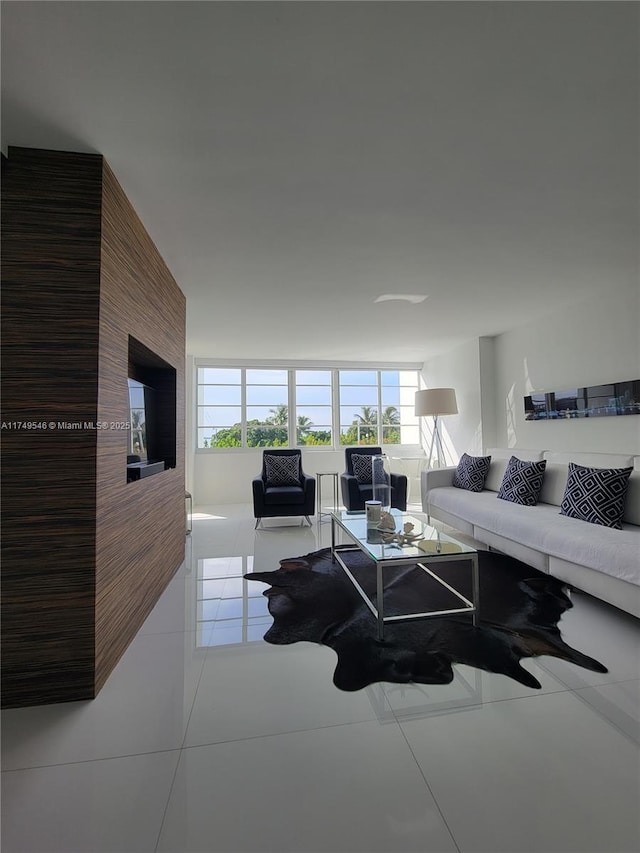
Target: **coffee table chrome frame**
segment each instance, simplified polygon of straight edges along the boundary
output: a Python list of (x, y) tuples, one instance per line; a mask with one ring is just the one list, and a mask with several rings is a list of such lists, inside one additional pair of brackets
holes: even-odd
[[(458, 553), (429, 555), (427, 562), (432, 563), (466, 560), (471, 561), (472, 583), (472, 602), (413, 556), (376, 560), (359, 542), (348, 529), (342, 525), (336, 515), (331, 513), (331, 553), (343, 569), (353, 585), (377, 621), (377, 639), (381, 642), (384, 638), (384, 625), (389, 622), (396, 622), (414, 619), (467, 613), (472, 615), (472, 623), (476, 626), (479, 607), (479, 579), (477, 550), (471, 553)], [(384, 582), (383, 571), (384, 567), (405, 565), (411, 563), (415, 564), (464, 603), (464, 607), (419, 612), (384, 617)], [(350, 551), (360, 551), (376, 564), (376, 608), (369, 598), (339, 554)], [(355, 544), (336, 545), (336, 524)]]

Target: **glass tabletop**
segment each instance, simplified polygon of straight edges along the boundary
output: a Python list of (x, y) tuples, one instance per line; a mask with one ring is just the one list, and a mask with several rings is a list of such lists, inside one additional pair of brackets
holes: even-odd
[[(365, 513), (342, 510), (331, 514), (337, 524), (345, 530), (352, 538), (358, 542), (360, 547), (376, 561), (410, 558), (417, 560), (427, 560), (431, 557), (441, 556), (447, 554), (474, 554), (476, 549), (459, 541), (428, 524), (425, 518), (413, 513), (392, 509), (390, 513), (394, 522), (394, 530), (381, 529), (381, 526), (368, 526)], [(409, 535), (417, 537), (407, 544), (401, 544), (392, 536), (403, 532), (406, 524), (414, 525)]]

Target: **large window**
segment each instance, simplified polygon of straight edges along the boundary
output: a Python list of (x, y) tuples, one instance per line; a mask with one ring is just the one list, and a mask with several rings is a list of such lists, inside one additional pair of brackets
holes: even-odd
[(388, 444), (419, 444), (418, 421), (414, 414), (415, 393), (418, 388), (418, 376), (416, 371), (339, 370), (340, 427), (340, 445)]
[(288, 370), (272, 370), (250, 369), (245, 371), (246, 386), (246, 447), (285, 447), (289, 445), (289, 409)]
[(210, 368), (198, 368), (197, 419), (198, 448), (216, 447), (220, 448), (241, 447), (243, 443), (242, 438), (242, 371), (238, 369)]
[(419, 384), (417, 370), (217, 368), (204, 366), (197, 369), (197, 445), (199, 449), (302, 446), (391, 445), (419, 443), (418, 422), (414, 414), (414, 396)]
[(332, 372), (328, 370), (295, 370), (295, 377), (296, 420), (295, 424), (297, 445), (333, 446), (333, 435)]

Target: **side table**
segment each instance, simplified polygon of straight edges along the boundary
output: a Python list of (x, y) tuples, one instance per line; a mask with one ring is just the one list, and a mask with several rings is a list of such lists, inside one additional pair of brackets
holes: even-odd
[[(317, 480), (317, 511), (318, 523), (322, 523), (323, 521), (330, 520), (332, 512), (337, 512), (338, 506), (338, 472), (316, 472), (315, 476)], [(331, 478), (331, 483), (333, 502), (329, 508), (323, 509), (322, 488), (322, 478), (325, 477)]]

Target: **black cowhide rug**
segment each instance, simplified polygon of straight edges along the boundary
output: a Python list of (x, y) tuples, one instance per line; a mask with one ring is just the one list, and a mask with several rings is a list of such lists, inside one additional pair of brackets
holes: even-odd
[[(327, 645), (336, 651), (338, 660), (333, 680), (337, 688), (352, 692), (377, 682), (444, 684), (453, 681), (452, 664), (459, 663), (506, 675), (530, 688), (541, 688), (539, 681), (519, 664), (522, 658), (551, 655), (597, 672), (608, 672), (602, 664), (572, 648), (563, 641), (557, 624), (564, 612), (573, 606), (562, 582), (509, 557), (491, 552), (479, 552), (480, 608), (476, 627), (469, 614), (386, 623), (384, 641), (377, 641), (376, 620), (328, 548), (296, 558), (281, 560), (279, 570), (245, 574), (246, 579), (267, 584), (268, 608), (274, 620), (263, 639), (275, 645), (304, 641)], [(399, 568), (385, 567), (385, 616), (459, 606), (459, 601), (414, 564)], [(375, 602), (375, 571), (372, 562), (359, 551), (341, 554), (362, 587)], [(468, 560), (437, 565), (435, 570), (464, 595), (471, 598), (471, 574)]]

